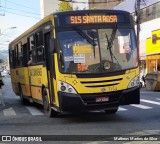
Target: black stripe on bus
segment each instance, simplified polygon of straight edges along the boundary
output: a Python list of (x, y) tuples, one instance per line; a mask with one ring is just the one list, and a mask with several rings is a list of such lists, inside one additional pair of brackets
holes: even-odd
[(111, 82), (118, 81), (122, 80), (122, 78), (118, 78), (118, 79), (107, 80), (97, 81), (81, 81), (82, 84), (93, 83), (98, 83)]
[(120, 83), (114, 83), (116, 84), (110, 84), (104, 85), (100, 85), (88, 86), (84, 86), (87, 87), (100, 87), (111, 86), (119, 84)]

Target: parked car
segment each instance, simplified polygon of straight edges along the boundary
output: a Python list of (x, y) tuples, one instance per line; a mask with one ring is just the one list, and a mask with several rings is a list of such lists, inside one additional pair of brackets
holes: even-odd
[(4, 77), (5, 77), (9, 75), (9, 72), (5, 70), (1, 71), (1, 76)]

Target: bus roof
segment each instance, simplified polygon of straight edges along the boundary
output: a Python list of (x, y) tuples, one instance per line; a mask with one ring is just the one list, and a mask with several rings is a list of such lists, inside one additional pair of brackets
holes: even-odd
[(47, 16), (42, 19), (37, 23), (23, 33), (11, 42), (10, 42), (9, 46), (15, 43), (18, 43), (19, 40), (35, 30), (37, 28), (43, 24), (49, 21), (52, 21), (53, 20), (53, 16), (55, 15), (60, 16), (58, 15), (71, 14), (76, 13), (76, 14), (80, 13), (84, 14), (85, 13), (103, 13), (101, 12), (108, 13), (113, 13), (117, 14), (115, 13), (119, 14), (117, 13), (125, 14), (129, 15), (130, 13), (126, 11), (118, 10), (107, 10), (103, 9), (101, 10), (84, 10), (72, 11), (56, 12), (51, 14)]
[(20, 41), (19, 40), (27, 35), (40, 26), (45, 23), (53, 19), (51, 18), (52, 16), (52, 14), (49, 15), (42, 19), (37, 23), (23, 33), (11, 42), (10, 42), (9, 46), (16, 42)]

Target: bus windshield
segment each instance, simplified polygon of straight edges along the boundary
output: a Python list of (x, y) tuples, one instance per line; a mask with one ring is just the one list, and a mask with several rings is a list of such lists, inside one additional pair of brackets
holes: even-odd
[(115, 26), (116, 27), (104, 29), (84, 29), (74, 28), (71, 30), (60, 32), (58, 32), (58, 42), (60, 47), (59, 50), (59, 56), (61, 69), (63, 73), (96, 73), (113, 72), (133, 68), (138, 66), (138, 59), (137, 50), (134, 31), (133, 29), (120, 29)]

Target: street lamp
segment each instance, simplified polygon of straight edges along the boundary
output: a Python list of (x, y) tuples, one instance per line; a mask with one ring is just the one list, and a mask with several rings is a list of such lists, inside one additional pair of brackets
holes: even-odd
[(4, 34), (4, 32), (8, 30), (9, 29), (14, 29), (18, 27), (9, 27), (11, 28), (7, 28), (1, 32), (1, 28), (0, 31), (0, 36)]

